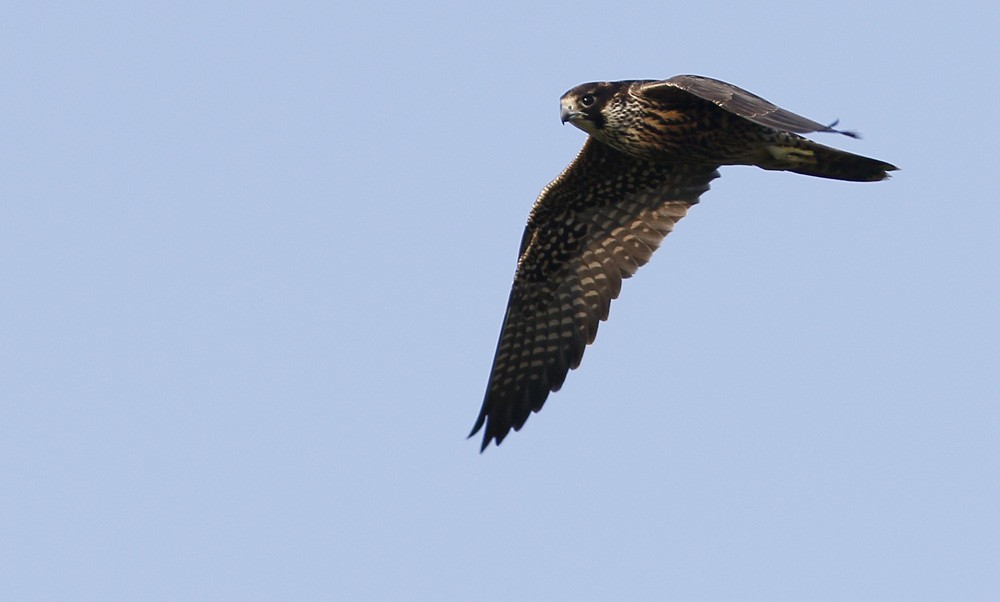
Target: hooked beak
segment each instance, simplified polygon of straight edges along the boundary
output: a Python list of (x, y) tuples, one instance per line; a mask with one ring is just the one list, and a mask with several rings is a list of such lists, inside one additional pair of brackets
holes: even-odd
[(579, 120), (584, 118), (584, 113), (580, 111), (574, 110), (572, 104), (568, 103), (561, 103), (561, 122), (564, 123)]
[(568, 121), (573, 121), (583, 118), (583, 111), (574, 111), (564, 105), (559, 113), (559, 118), (564, 124)]
[(560, 104), (561, 108), (561, 120), (563, 124), (569, 122), (579, 129), (591, 135), (596, 134), (598, 128), (589, 116), (583, 111), (578, 109), (576, 104), (571, 100), (567, 99), (563, 99)]

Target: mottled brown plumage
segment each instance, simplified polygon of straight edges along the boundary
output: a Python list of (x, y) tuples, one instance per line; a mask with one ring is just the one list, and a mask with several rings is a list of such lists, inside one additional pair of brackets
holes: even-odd
[(533, 207), (521, 243), (517, 268), (483, 405), (470, 437), (486, 425), (481, 450), (493, 439), (498, 445), (512, 428), (519, 431), (532, 411), (539, 411), (550, 392), (559, 390), (569, 370), (578, 367), (586, 346), (594, 341), (600, 321), (607, 319), (611, 300), (618, 296), (622, 282), (649, 260), (657, 247), (718, 174), (720, 165), (744, 164), (828, 178), (857, 181), (882, 181), (895, 166), (821, 145), (797, 135), (810, 132), (832, 132), (856, 136), (788, 112), (755, 95), (722, 81), (686, 75), (662, 81), (646, 80), (584, 84), (568, 91), (561, 99), (562, 118), (590, 134), (577, 158), (541, 193)]

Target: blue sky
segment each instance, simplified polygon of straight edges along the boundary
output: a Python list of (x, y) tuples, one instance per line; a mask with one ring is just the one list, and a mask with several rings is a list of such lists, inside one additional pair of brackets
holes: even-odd
[[(7, 600), (609, 600), (995, 600), (1000, 593), (1000, 284), (996, 150), (1000, 11), (986, 2), (951, 7), (905, 3), (513, 3), (484, 4), (8, 3), (0, 11), (4, 90), (0, 115), (0, 528), (0, 598)], [(558, 98), (567, 88), (592, 80), (669, 77), (682, 72), (732, 81), (800, 114), (861, 131), (865, 139), (815, 138), (902, 167), (888, 183), (843, 183), (742, 167), (729, 168), (623, 292), (582, 364), (523, 430), (482, 455), (466, 436), (481, 402), (525, 220), (536, 194), (576, 155), (585, 134), (558, 122)]]

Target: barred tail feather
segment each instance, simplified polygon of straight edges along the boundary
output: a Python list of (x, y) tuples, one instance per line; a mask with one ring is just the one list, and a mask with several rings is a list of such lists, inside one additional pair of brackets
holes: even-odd
[(796, 138), (789, 144), (776, 144), (767, 147), (768, 158), (757, 165), (765, 169), (789, 171), (810, 176), (849, 181), (880, 181), (890, 177), (887, 172), (897, 170), (895, 166), (879, 160), (858, 155), (828, 147), (803, 138)]

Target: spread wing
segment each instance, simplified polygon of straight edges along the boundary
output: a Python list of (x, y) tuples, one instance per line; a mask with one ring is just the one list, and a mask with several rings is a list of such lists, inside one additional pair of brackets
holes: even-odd
[(611, 300), (618, 296), (622, 282), (648, 261), (665, 236), (718, 175), (714, 165), (656, 164), (629, 157), (589, 137), (576, 160), (541, 193), (533, 208), (521, 244), (519, 260), (482, 408), (469, 437), (486, 426), (481, 450), (493, 439), (499, 444), (512, 428), (519, 431), (532, 411), (539, 412), (549, 393), (560, 388), (569, 370), (578, 367), (586, 346), (595, 340), (599, 322), (607, 319)]
[(761, 125), (783, 131), (795, 133), (824, 132), (838, 133), (856, 138), (860, 136), (855, 132), (832, 129), (836, 122), (827, 126), (783, 109), (756, 95), (731, 84), (715, 79), (693, 75), (679, 75), (663, 81), (652, 81), (643, 85), (640, 91), (653, 97), (665, 100), (675, 99), (690, 100), (690, 95), (711, 102), (728, 111)]

